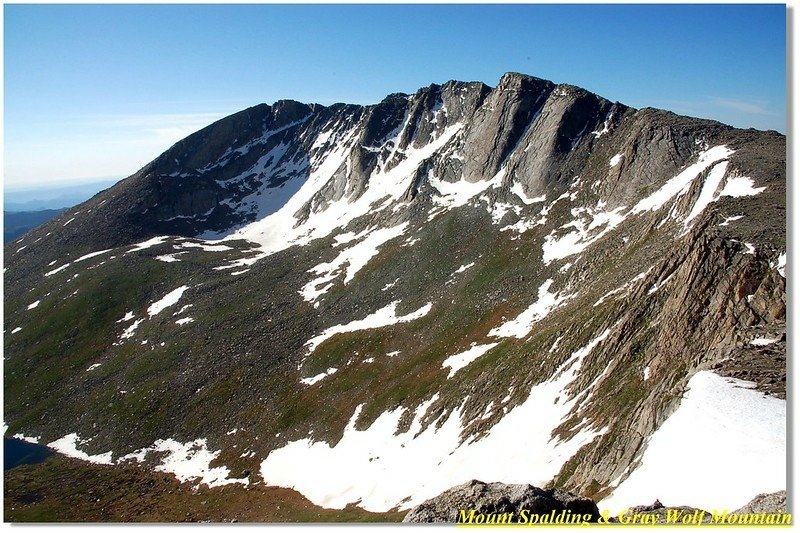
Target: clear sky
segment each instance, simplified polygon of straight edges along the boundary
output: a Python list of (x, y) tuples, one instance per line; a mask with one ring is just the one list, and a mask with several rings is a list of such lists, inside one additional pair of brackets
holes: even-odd
[(423, 86), (453, 79), (483, 81), (493, 86), (504, 72), (516, 71), (579, 86), (634, 107), (658, 107), (745, 127), (786, 131), (786, 7), (780, 5), (103, 5), (5, 5), (4, 10), (4, 182), (7, 189), (33, 184), (128, 176), (179, 139), (218, 118), (257, 103), (285, 98), (328, 104), (336, 102), (375, 103), (391, 92), (412, 92)]

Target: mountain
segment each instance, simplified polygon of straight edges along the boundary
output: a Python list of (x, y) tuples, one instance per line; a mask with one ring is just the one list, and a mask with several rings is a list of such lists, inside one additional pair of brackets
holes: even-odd
[(307, 104), (286, 100), (245, 109), (192, 134), (131, 176), (5, 247), (5, 430), (87, 461), (109, 464), (139, 463), (195, 485), (247, 488), (262, 484), (293, 488), (318, 506), (341, 509), (352, 503), (370, 512), (409, 508), (471, 479), (560, 488), (598, 500), (601, 511), (652, 502), (709, 509), (742, 507), (756, 495), (786, 488), (786, 137), (775, 132), (744, 130), (654, 109), (635, 109), (572, 86), (509, 72), (495, 86), (453, 81), (387, 97), (376, 106)]

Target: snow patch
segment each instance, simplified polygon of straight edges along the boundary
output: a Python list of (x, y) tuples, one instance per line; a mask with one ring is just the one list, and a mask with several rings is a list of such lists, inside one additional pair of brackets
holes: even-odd
[(447, 377), (449, 379), (454, 376), (457, 371), (467, 366), (472, 362), (480, 357), (499, 344), (500, 343), (489, 343), (491, 344), (477, 345), (473, 345), (470, 349), (451, 356), (444, 360), (442, 364), (442, 368), (451, 368)]
[(438, 428), (432, 422), (423, 430), (423, 420), (438, 396), (434, 396), (411, 412), (412, 421), (408, 431), (396, 435), (398, 423), (406, 411), (403, 407), (383, 413), (364, 431), (356, 430), (356, 423), (364, 405), (357, 407), (336, 446), (309, 438), (293, 441), (271, 452), (261, 464), (261, 474), (267, 484), (294, 488), (319, 506), (341, 509), (352, 502), (369, 511), (386, 511), (396, 506), (407, 509), (456, 485), (474, 479), (486, 479), (508, 483), (529, 483), (540, 486), (550, 481), (580, 448), (606, 431), (586, 425), (570, 440), (564, 441), (552, 436), (553, 430), (566, 420), (577, 402), (564, 391), (578, 375), (583, 359), (608, 335), (607, 331), (573, 354), (548, 381), (534, 386), (525, 402), (513, 408), (481, 439), (461, 442), (463, 406), (451, 412)]
[(765, 190), (766, 186), (756, 188), (752, 179), (747, 177), (730, 177), (727, 181), (720, 195), (721, 196), (740, 197), (757, 195)]
[(308, 352), (312, 353), (321, 343), (337, 334), (362, 330), (379, 328), (395, 324), (413, 321), (426, 315), (432, 309), (432, 303), (427, 304), (417, 310), (406, 315), (397, 316), (396, 312), (396, 308), (400, 301), (394, 301), (385, 307), (378, 310), (362, 319), (353, 321), (346, 324), (332, 326), (305, 343), (308, 348)]
[(114, 249), (105, 249), (107, 250), (103, 250), (90, 253), (80, 257), (80, 258), (74, 260), (75, 263), (83, 261), (112, 251)]
[(309, 378), (300, 379), (300, 383), (306, 385), (312, 385), (318, 382), (324, 378), (335, 373), (339, 369), (331, 367), (332, 368), (328, 368), (326, 372), (321, 373)]
[(611, 510), (613, 514), (631, 506), (658, 499), (666, 506), (684, 505), (689, 502), (694, 507), (705, 509), (735, 509), (743, 506), (759, 493), (772, 493), (786, 488), (786, 402), (757, 391), (754, 383), (723, 377), (709, 371), (700, 371), (693, 376), (678, 408), (649, 439), (639, 467), (604, 500), (597, 507)]
[(580, 253), (586, 248), (603, 237), (625, 220), (625, 215), (619, 214), (626, 208), (622, 206), (610, 211), (597, 211), (591, 208), (585, 208), (581, 207), (572, 209), (572, 214), (578, 218), (562, 227), (574, 227), (576, 230), (558, 237), (556, 229), (546, 236), (542, 246), (544, 263), (548, 264), (556, 260)]
[(132, 249), (125, 251), (126, 254), (147, 249), (151, 247), (159, 245), (165, 242), (169, 237), (167, 236), (158, 236), (134, 245)]
[(787, 257), (786, 253), (782, 253), (778, 258), (775, 267), (778, 271), (782, 277), (786, 278), (785, 271)]
[(689, 166), (677, 175), (668, 181), (659, 189), (647, 197), (638, 202), (630, 212), (634, 214), (647, 211), (656, 211), (666, 204), (669, 200), (687, 193), (692, 182), (703, 172), (712, 165), (729, 157), (734, 151), (729, 149), (725, 146), (721, 145), (709, 149), (700, 153), (697, 162)]
[(178, 262), (181, 260), (176, 257), (179, 255), (187, 253), (188, 252), (176, 252), (176, 253), (164, 255), (156, 256), (155, 259), (164, 262)]
[(544, 202), (546, 199), (546, 195), (542, 195), (538, 197), (530, 197), (525, 193), (521, 183), (516, 181), (511, 187), (510, 191), (518, 196), (523, 203), (527, 205), (531, 205), (537, 203)]
[(78, 449), (78, 444), (84, 444), (89, 441), (79, 439), (77, 433), (71, 433), (57, 440), (47, 444), (48, 447), (66, 456), (79, 459), (96, 464), (104, 464), (108, 465), (113, 464), (111, 450), (102, 454), (90, 455)]
[(185, 285), (170, 292), (160, 299), (149, 306), (147, 312), (150, 317), (155, 316), (168, 307), (176, 304), (184, 293), (189, 287)]
[(718, 225), (720, 226), (728, 226), (730, 222), (731, 222), (744, 218), (744, 216), (742, 215), (738, 215), (736, 216), (726, 217), (724, 221), (723, 222)]
[(338, 256), (330, 262), (317, 265), (308, 271), (318, 276), (308, 282), (299, 292), (308, 302), (314, 302), (331, 288), (335, 279), (345, 270), (344, 284), (349, 283), (355, 276), (378, 253), (378, 248), (390, 240), (400, 236), (405, 232), (408, 226), (408, 221), (397, 226), (371, 231), (364, 240), (340, 252)]
[(65, 269), (70, 266), (71, 263), (67, 263), (63, 265), (44, 274), (45, 277), (48, 277), (57, 273)]
[(548, 279), (539, 287), (537, 301), (535, 302), (514, 319), (492, 329), (489, 333), (490, 336), (499, 337), (510, 337), (523, 338), (527, 336), (535, 323), (547, 316), (550, 312), (561, 305), (572, 296), (549, 292), (549, 289), (553, 282), (553, 279)]
[(202, 438), (186, 443), (181, 443), (170, 438), (157, 440), (151, 447), (144, 448), (120, 458), (117, 463), (132, 460), (143, 462), (148, 454), (154, 452), (167, 453), (155, 470), (174, 474), (180, 482), (195, 482), (197, 486), (204, 484), (214, 487), (238, 483), (244, 485), (249, 485), (249, 478), (229, 479), (230, 469), (224, 466), (211, 468), (209, 464), (219, 456), (221, 450), (209, 451), (207, 445), (207, 440)]
[(40, 304), (40, 300), (38, 300), (32, 303), (27, 306), (27, 310), (31, 310), (35, 308)]
[(780, 340), (776, 338), (770, 338), (762, 337), (760, 338), (755, 338), (750, 341), (750, 344), (756, 346), (763, 346), (767, 345), (772, 344)]
[(179, 245), (180, 248), (197, 248), (201, 249), (205, 251), (210, 251), (214, 252), (219, 251), (228, 251), (234, 249), (226, 245), (220, 244), (209, 244), (189, 242), (185, 242)]
[(138, 319), (130, 326), (124, 330), (120, 337), (120, 340), (132, 337), (134, 332), (138, 327), (145, 319)]
[(704, 211), (707, 206), (718, 199), (717, 191), (721, 182), (725, 175), (728, 165), (728, 161), (724, 161), (715, 165), (708, 174), (697, 200), (692, 209), (684, 221), (685, 228), (689, 226), (689, 222)]
[(465, 271), (475, 265), (475, 264), (476, 263), (472, 262), (471, 263), (464, 265), (461, 266), (451, 274), (451, 277), (455, 275), (459, 274)]

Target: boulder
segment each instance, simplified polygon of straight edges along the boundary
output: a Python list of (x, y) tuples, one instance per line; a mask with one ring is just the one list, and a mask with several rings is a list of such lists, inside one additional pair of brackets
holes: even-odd
[(413, 508), (402, 522), (450, 522), (454, 523), (459, 521), (460, 510), (468, 511), (473, 509), (482, 514), (513, 513), (517, 516), (521, 510), (526, 510), (533, 514), (548, 515), (552, 512), (559, 513), (564, 510), (574, 514), (587, 514), (591, 516), (590, 522), (597, 521), (600, 516), (597, 506), (592, 500), (559, 489), (547, 490), (527, 484), (486, 483), (477, 479), (454, 487), (433, 498), (428, 500)]

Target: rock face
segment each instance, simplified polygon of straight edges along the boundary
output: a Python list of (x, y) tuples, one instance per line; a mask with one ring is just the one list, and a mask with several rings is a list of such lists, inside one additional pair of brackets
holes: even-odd
[(490, 514), (513, 513), (518, 517), (520, 511), (526, 510), (533, 514), (547, 515), (552, 512), (559, 513), (565, 510), (574, 515), (587, 515), (591, 517), (588, 521), (596, 522), (600, 516), (597, 506), (593, 501), (562, 490), (546, 490), (529, 485), (518, 484), (512, 485), (501, 483), (485, 483), (477, 480), (473, 480), (448, 490), (436, 497), (426, 501), (412, 509), (402, 522), (459, 522), (460, 510), (470, 511), (474, 509), (477, 513)]
[(733, 512), (732, 514), (745, 514), (776, 513), (780, 511), (789, 512), (787, 505), (787, 495), (785, 490), (767, 494), (760, 494), (745, 506)]
[[(11, 432), (74, 445), (91, 457), (139, 460), (148, 449), (203, 450), (215, 463), (195, 479), (231, 480), (223, 470), (293, 487), (321, 503), (384, 510), (409, 503), (424, 480), (407, 476), (408, 461), (429, 460), (426, 474), (440, 491), (466, 478), (525, 479), (536, 486), (565, 488), (601, 501), (638, 468), (650, 438), (679, 407), (689, 379), (700, 370), (753, 382), (760, 391), (782, 400), (786, 390), (786, 138), (778, 133), (744, 130), (654, 109), (635, 109), (569, 85), (509, 72), (493, 88), (479, 82), (450, 81), (421, 88), (413, 94), (391, 94), (375, 105), (318, 105), (285, 100), (243, 110), (195, 132), (120, 183), (5, 246), (4, 418)], [(344, 471), (320, 484), (298, 475), (310, 455)], [(513, 471), (498, 463), (463, 473), (488, 455), (515, 459)], [(180, 289), (179, 302), (167, 305), (161, 300)], [(409, 450), (429, 441), (436, 444), (415, 455)]]

